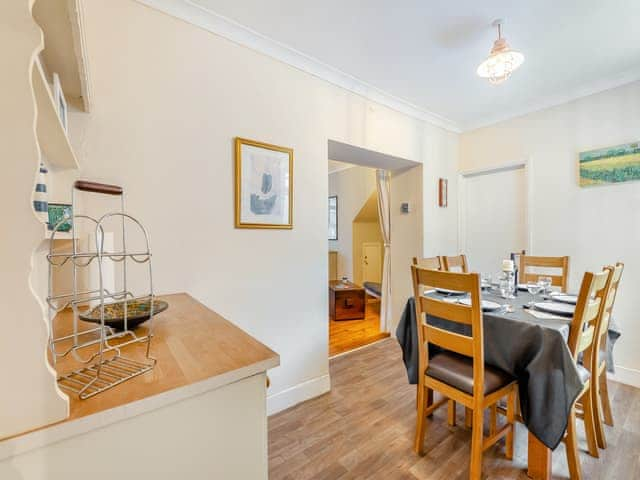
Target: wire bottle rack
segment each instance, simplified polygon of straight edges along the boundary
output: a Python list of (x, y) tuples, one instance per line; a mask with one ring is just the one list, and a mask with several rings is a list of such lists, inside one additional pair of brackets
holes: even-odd
[[(63, 389), (77, 395), (81, 399), (86, 399), (153, 369), (157, 360), (151, 356), (150, 348), (153, 335), (153, 317), (159, 310), (153, 289), (152, 258), (147, 231), (138, 220), (125, 212), (124, 190), (118, 186), (77, 180), (72, 187), (72, 217), (60, 219), (51, 232), (48, 259), (48, 292), (47, 299), (50, 336), (49, 341), (50, 358), (58, 371), (58, 384)], [(76, 213), (76, 196), (79, 191), (96, 194), (120, 197), (120, 211), (107, 213), (100, 217), (93, 217)], [(148, 288), (142, 296), (136, 296), (128, 289), (128, 268), (132, 262), (136, 264), (146, 264), (148, 271)], [(54, 271), (70, 264), (71, 270), (71, 289), (62, 293), (54, 293)], [(54, 242), (61, 226), (71, 220), (72, 243), (70, 251), (60, 252), (54, 248)], [(118, 223), (121, 249), (105, 249), (105, 222), (112, 220)], [(121, 272), (119, 288), (107, 288), (105, 280), (105, 261), (119, 263)], [(96, 262), (98, 282), (96, 288), (88, 287), (80, 288), (80, 271), (90, 266)], [(127, 248), (127, 224), (132, 224), (142, 235), (144, 248), (131, 252)], [(77, 225), (83, 222), (91, 226), (95, 235), (95, 246), (89, 241), (85, 249), (81, 248), (77, 233)], [(72, 325), (57, 325), (58, 313), (66, 309), (72, 309)], [(144, 359), (123, 355), (123, 349), (131, 352), (135, 345), (143, 346)], [(145, 331), (136, 333), (133, 329), (137, 321), (148, 317)], [(120, 313), (117, 329), (111, 321), (110, 312), (117, 306)], [(64, 362), (64, 366), (74, 365), (61, 373), (61, 358), (71, 357), (74, 362)], [(95, 326), (82, 322), (88, 315), (92, 316)], [(140, 317), (140, 307), (144, 313)]]

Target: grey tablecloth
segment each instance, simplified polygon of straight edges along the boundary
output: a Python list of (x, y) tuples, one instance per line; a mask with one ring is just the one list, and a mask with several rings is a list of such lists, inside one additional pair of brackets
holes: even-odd
[[(560, 442), (566, 429), (568, 413), (582, 387), (577, 369), (571, 357), (566, 343), (569, 333), (570, 319), (564, 320), (539, 319), (526, 312), (521, 306), (532, 298), (527, 292), (520, 292), (516, 298), (508, 301), (484, 292), (483, 298), (503, 304), (508, 302), (514, 306), (514, 313), (484, 313), (483, 318), (485, 354), (485, 362), (513, 375), (518, 380), (520, 404), (523, 421), (534, 435), (549, 448), (555, 449)], [(415, 315), (415, 303), (412, 297), (406, 305), (395, 334), (401, 346), (410, 384), (416, 384), (418, 377), (418, 345)], [(456, 332), (469, 334), (468, 327), (430, 316), (427, 322)], [(609, 354), (620, 333), (613, 321), (609, 333)], [(438, 350), (430, 345), (429, 354), (433, 355)], [(611, 360), (607, 365), (614, 365)]]

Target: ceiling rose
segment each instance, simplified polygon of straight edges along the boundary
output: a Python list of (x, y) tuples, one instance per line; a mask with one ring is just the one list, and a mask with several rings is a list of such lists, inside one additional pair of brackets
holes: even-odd
[(502, 36), (502, 25), (504, 22), (501, 18), (494, 21), (492, 25), (497, 28), (498, 36), (494, 43), (488, 58), (481, 63), (477, 69), (477, 73), (480, 77), (488, 79), (491, 84), (500, 84), (510, 77), (513, 71), (520, 67), (524, 61), (524, 55), (520, 52), (511, 49), (506, 40)]

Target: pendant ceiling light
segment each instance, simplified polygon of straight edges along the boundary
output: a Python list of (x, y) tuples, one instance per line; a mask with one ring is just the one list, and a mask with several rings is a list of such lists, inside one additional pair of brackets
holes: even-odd
[(477, 73), (481, 78), (486, 78), (493, 84), (498, 84), (503, 82), (510, 77), (511, 73), (521, 66), (524, 61), (524, 55), (520, 52), (511, 49), (504, 38), (502, 38), (502, 28), (503, 20), (494, 20), (492, 25), (497, 28), (498, 36), (491, 50), (489, 57), (480, 64), (477, 69)]

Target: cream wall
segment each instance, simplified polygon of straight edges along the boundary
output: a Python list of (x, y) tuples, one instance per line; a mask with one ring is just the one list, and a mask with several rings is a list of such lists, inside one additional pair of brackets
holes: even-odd
[(328, 176), (328, 182), (329, 196), (338, 195), (338, 241), (328, 241), (329, 250), (334, 250), (338, 252), (338, 264), (337, 268), (338, 278), (346, 276), (351, 280), (355, 280), (353, 242), (353, 221), (368, 199), (376, 190), (376, 176), (375, 169), (366, 167), (356, 166), (333, 173)]
[(0, 377), (3, 381), (0, 396), (0, 439), (44, 424), (65, 419), (68, 413), (68, 400), (57, 388), (54, 371), (46, 362), (48, 330), (43, 302), (38, 302), (34, 294), (41, 284), (40, 279), (33, 277), (32, 266), (38, 262), (33, 256), (34, 250), (43, 242), (43, 228), (34, 214), (32, 200), (40, 158), (40, 152), (36, 138), (36, 110), (31, 82), (34, 57), (43, 47), (42, 34), (30, 15), (33, 1), (0, 2), (0, 54), (3, 64), (2, 87), (0, 91), (0, 160), (2, 166), (0, 200), (5, 207), (3, 227), (0, 236), (0, 332)]
[[(423, 257), (430, 257), (440, 255), (450, 255), (458, 253), (458, 234), (457, 227), (458, 217), (457, 184), (459, 149), (459, 135), (451, 132), (443, 132), (431, 126), (425, 130), (422, 146), (424, 162), (422, 170), (423, 174), (422, 193), (423, 198), (422, 207), (423, 222), (422, 226), (423, 246)], [(448, 207), (438, 207), (438, 178), (444, 178), (448, 180)]]
[(571, 255), (570, 289), (576, 291), (584, 270), (594, 270), (616, 261), (624, 261), (626, 266), (614, 314), (623, 332), (615, 351), (615, 360), (618, 366), (617, 376), (620, 380), (640, 386), (640, 351), (636, 348), (640, 341), (639, 304), (635, 293), (640, 285), (640, 257), (637, 252), (640, 236), (640, 182), (585, 188), (579, 188), (577, 178), (577, 154), (581, 151), (640, 140), (640, 82), (632, 84), (471, 132), (463, 134), (460, 141), (460, 169), (467, 170), (496, 166), (512, 162), (530, 159), (532, 167), (532, 252), (541, 255)]
[[(397, 323), (409, 297), (413, 296), (413, 289), (410, 271), (410, 266), (414, 256), (419, 256), (423, 249), (423, 234), (426, 243), (434, 245), (440, 242), (437, 237), (441, 235), (436, 226), (423, 227), (423, 220), (424, 212), (429, 212), (430, 216), (439, 213), (432, 211), (429, 198), (423, 196), (423, 178), (428, 177), (427, 181), (431, 183), (433, 179), (424, 173), (425, 166), (418, 166), (409, 170), (393, 173), (390, 184), (391, 210), (391, 240), (392, 316), (392, 330), (394, 334)], [(401, 205), (404, 201), (409, 203), (410, 209), (409, 213), (401, 213)], [(456, 161), (451, 161), (454, 169)], [(455, 211), (451, 210), (447, 211), (455, 215)], [(442, 220), (445, 215), (439, 216)]]
[[(81, 177), (124, 185), (130, 212), (141, 218), (149, 229), (154, 257), (155, 287), (160, 292), (187, 291), (281, 354), (281, 367), (270, 372), (269, 412), (275, 411), (329, 389), (327, 353), (327, 142), (329, 138), (428, 164), (434, 172), (457, 162), (456, 135), (374, 103), (258, 53), (130, 0), (116, 0), (109, 2), (85, 2), (86, 40), (94, 100), (91, 114), (73, 114), (70, 119), (71, 137), (81, 163)], [(233, 226), (233, 139), (236, 135), (291, 147), (295, 150), (294, 177), (294, 229), (290, 231), (236, 230)], [(455, 216), (453, 210), (441, 213), (426, 238), (437, 238)], [(424, 172), (425, 181), (436, 183), (429, 172)]]

